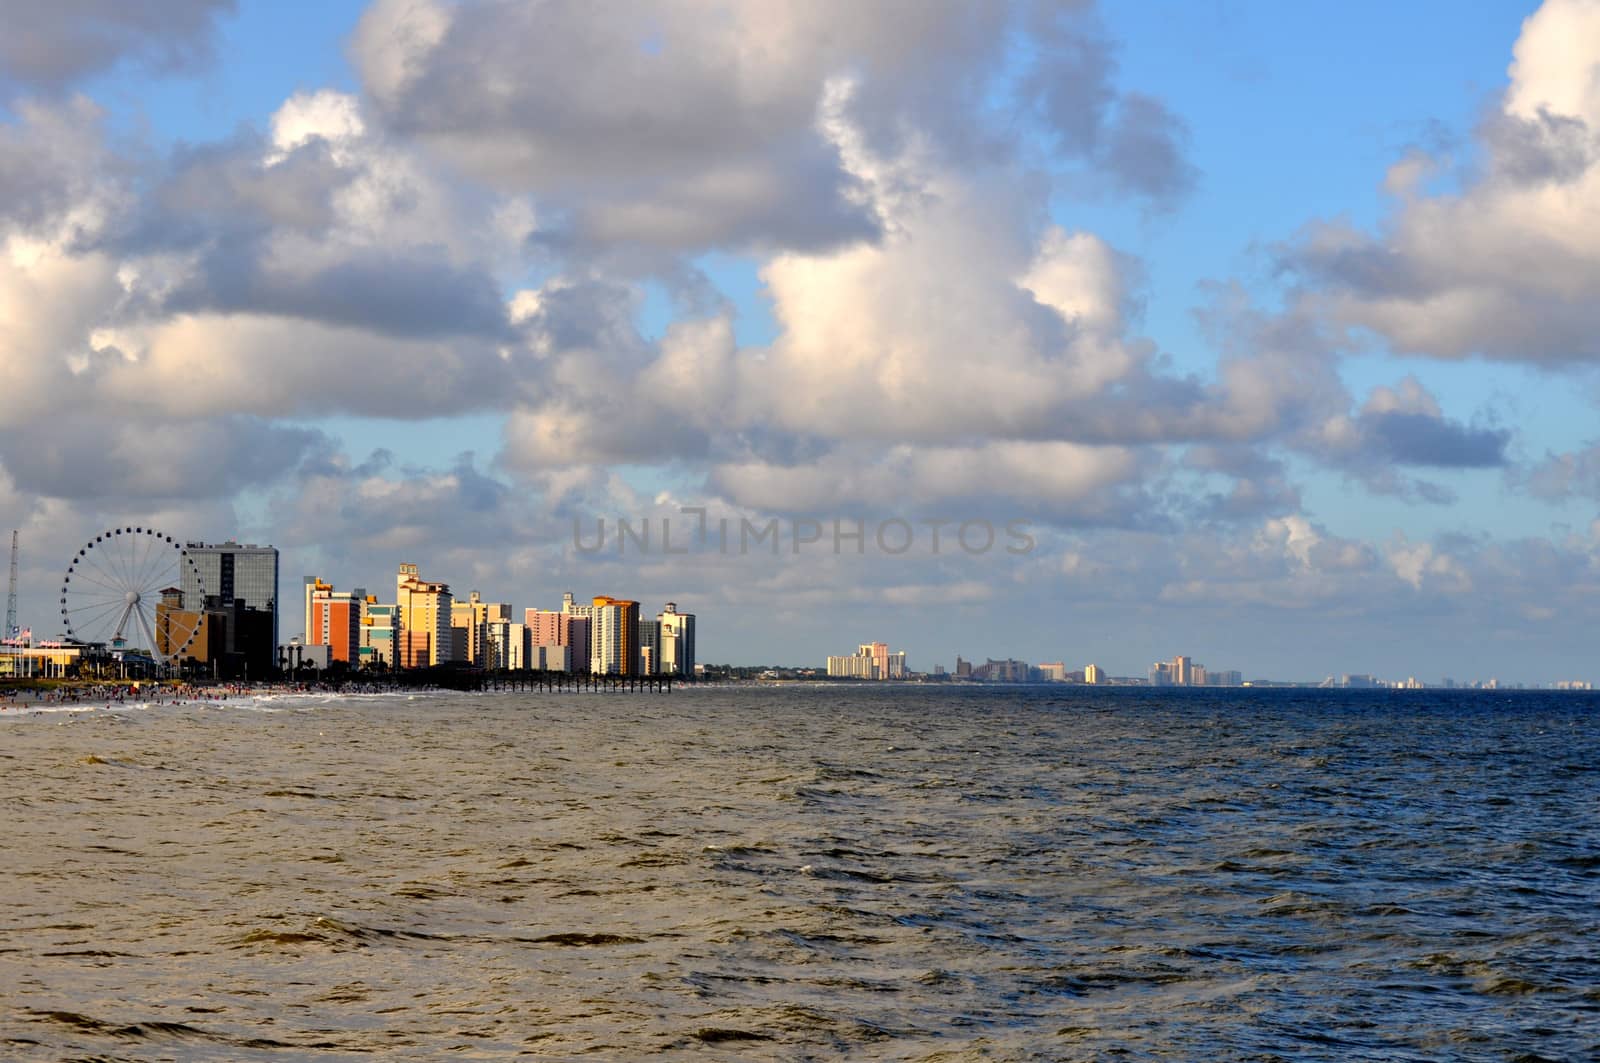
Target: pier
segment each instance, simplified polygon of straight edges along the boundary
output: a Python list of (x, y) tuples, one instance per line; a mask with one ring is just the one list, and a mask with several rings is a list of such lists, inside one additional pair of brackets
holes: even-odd
[(517, 672), (485, 674), (481, 690), (501, 692), (539, 691), (552, 692), (572, 692), (585, 691), (605, 693), (671, 693), (675, 676), (656, 676), (602, 675), (553, 671), (523, 671)]

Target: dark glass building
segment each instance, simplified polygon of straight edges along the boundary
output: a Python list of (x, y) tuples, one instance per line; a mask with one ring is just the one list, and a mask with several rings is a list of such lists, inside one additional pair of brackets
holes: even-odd
[[(261, 654), (267, 660), (274, 660), (278, 643), (278, 552), (275, 547), (229, 542), (214, 544), (187, 542), (184, 549), (196, 564), (198, 580), (185, 567), (183, 585), (183, 604), (186, 609), (199, 610), (208, 604), (204, 599), (214, 597), (224, 609), (238, 608), (265, 615), (271, 620), (236, 618), (235, 630), (241, 634), (248, 629), (254, 637), (269, 640)], [(231, 647), (253, 660), (259, 656), (252, 646)]]

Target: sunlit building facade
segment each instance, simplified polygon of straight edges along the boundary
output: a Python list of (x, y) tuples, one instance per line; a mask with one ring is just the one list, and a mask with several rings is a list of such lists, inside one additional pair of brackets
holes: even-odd
[(590, 669), (592, 674), (607, 675), (633, 675), (638, 673), (639, 661), (638, 630), (638, 602), (630, 600), (612, 598), (608, 596), (596, 596), (593, 600), (593, 610), (590, 645)]
[(676, 604), (669, 601), (657, 618), (660, 630), (659, 671), (662, 675), (693, 676), (695, 663), (695, 615), (678, 612)]
[(451, 627), (452, 596), (448, 584), (421, 580), (416, 564), (401, 563), (397, 576), (396, 601), (399, 625), (398, 663), (400, 668), (416, 668), (442, 665), (451, 659), (454, 642)]

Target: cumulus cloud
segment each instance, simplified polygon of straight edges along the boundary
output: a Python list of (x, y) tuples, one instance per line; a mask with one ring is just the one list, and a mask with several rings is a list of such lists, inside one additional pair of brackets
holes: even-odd
[[(513, 330), (499, 279), (533, 223), (515, 199), (488, 198), (441, 177), (404, 147), (368, 134), (356, 100), (341, 93), (323, 92), (292, 96), (272, 119), (270, 137), (245, 131), (224, 142), (179, 148), (169, 157), (123, 157), (106, 145), (97, 111), (85, 101), (24, 107), (15, 125), (0, 127), (0, 182), (17, 194), (0, 209), (0, 360), (17, 387), (0, 396), (0, 406), (19, 426), (37, 418), (68, 393), (79, 408), (113, 402), (124, 415), (188, 417), (202, 394), (211, 410), (268, 417), (338, 411), (421, 417), (508, 406), (520, 375), (521, 338)], [(58, 167), (68, 178), (51, 184)]]
[[(1234, 522), (1296, 509), (1299, 493), (1264, 448), (1283, 445), (1355, 476), (1376, 491), (1424, 501), (1444, 501), (1448, 489), (1395, 472), (1397, 467), (1474, 468), (1502, 465), (1510, 432), (1449, 420), (1415, 379), (1375, 392), (1359, 411), (1339, 377), (1333, 344), (1309, 314), (1262, 314), (1221, 288), (1211, 323), (1225, 355), (1214, 382), (1162, 374), (1151, 346), (1129, 333), (1138, 311), (1139, 266), (1094, 235), (1040, 222), (1041, 210), (1003, 169), (955, 172), (915, 141), (883, 154), (850, 115), (855, 82), (832, 83), (817, 119), (855, 183), (857, 200), (883, 235), (845, 247), (775, 254), (760, 271), (779, 334), (763, 348), (739, 348), (728, 313), (676, 322), (658, 343), (647, 342), (633, 325), (637, 295), (597, 277), (560, 277), (513, 300), (513, 315), (540, 363), (540, 398), (520, 404), (508, 420), (503, 463), (520, 474), (597, 462), (707, 462), (710, 486), (739, 504), (790, 512), (873, 500), (987, 501), (1066, 523), (1156, 524), (1178, 514)], [(1172, 464), (1170, 443), (1196, 444), (1190, 468), (1210, 475), (1199, 495), (1139, 489)]]
[(1301, 436), (1297, 443), (1300, 450), (1362, 481), (1373, 492), (1442, 505), (1454, 501), (1455, 493), (1440, 484), (1406, 475), (1404, 469), (1454, 470), (1505, 467), (1508, 462), (1506, 451), (1511, 439), (1511, 431), (1496, 427), (1463, 424), (1444, 416), (1436, 399), (1415, 376), (1407, 376), (1394, 388), (1375, 386), (1361, 408), (1353, 413), (1334, 412)]
[(1370, 415), (1369, 424), (1373, 439), (1389, 459), (1399, 464), (1422, 465), (1449, 468), (1475, 468), (1499, 466), (1504, 463), (1506, 445), (1511, 434), (1507, 430), (1470, 428), (1422, 413), (1391, 411)]
[[(851, 116), (877, 151), (894, 153), (915, 137), (946, 157), (988, 161), (1016, 153), (1023, 128), (1002, 135), (984, 113), (996, 94), (1012, 93), (1015, 112), (1056, 133), (1063, 163), (1090, 159), (1122, 188), (1168, 201), (1182, 194), (1192, 175), (1182, 150), (1183, 123), (1157, 100), (1116, 90), (1112, 50), (1087, 7), (1024, 1), (978, 5), (939, 1), (906, 7), (826, 2), (659, 0), (630, 7), (630, 18), (582, 4), (524, 4), (500, 0), (457, 6), (430, 0), (380, 0), (362, 17), (351, 50), (367, 92), (391, 128), (424, 141), (466, 170), (503, 188), (534, 192), (567, 218), (564, 239), (577, 246), (621, 244), (668, 250), (723, 246), (817, 250), (871, 236), (874, 221), (857, 200), (852, 176), (812, 121), (830, 80), (849, 76), (860, 85), (850, 102)], [(1024, 74), (1016, 77), (1014, 41), (1024, 31), (1034, 37)]]
[(82, 96), (51, 102), (23, 101), (16, 105), (17, 121), (0, 125), (0, 234), (8, 232), (38, 236), (54, 234), (65, 227), (70, 235), (93, 229), (118, 202), (121, 179), (127, 168), (106, 145), (101, 108)]
[(1591, 0), (1549, 0), (1524, 22), (1509, 71), (1510, 86), (1477, 131), (1482, 161), (1461, 175), (1460, 190), (1428, 195), (1417, 178), (1435, 163), (1413, 152), (1389, 181), (1400, 197), (1391, 216), (1375, 235), (1335, 222), (1314, 223), (1285, 253), (1285, 263), (1300, 277), (1305, 301), (1336, 325), (1372, 330), (1399, 351), (1445, 358), (1476, 356), (1554, 366), (1600, 359), (1600, 308), (1591, 295), (1600, 283), (1600, 91), (1600, 7)]
[(453, 187), (404, 148), (368, 134), (356, 99), (325, 91), (291, 97), (273, 117), (271, 138), (247, 131), (228, 142), (180, 150), (138, 209), (105, 237), (106, 248), (132, 259), (164, 253), (179, 269), (158, 291), (145, 294), (149, 314), (255, 313), (357, 327), (410, 339), (467, 335), (502, 341), (510, 338), (497, 272), (500, 254), (524, 234), (499, 232), (501, 219), (468, 190)]
[(894, 447), (883, 453), (846, 447), (817, 462), (789, 466), (755, 462), (719, 464), (711, 470), (710, 485), (726, 497), (765, 511), (800, 513), (834, 509), (881, 511), (898, 507), (917, 512), (972, 511), (984, 505), (1009, 508), (1005, 515), (1044, 512), (1059, 520), (1087, 519), (1098, 523), (1128, 520), (1136, 510), (1118, 489), (1130, 486), (1140, 471), (1139, 455), (1127, 448), (1083, 446), (1069, 443), (992, 442), (970, 447)]
[(0, 88), (8, 85), (55, 91), (128, 60), (160, 73), (191, 68), (212, 58), (217, 16), (234, 11), (235, 0), (164, 0), (160, 3), (128, 3), (121, 0), (75, 0), (69, 3), (38, 3), (31, 0), (3, 0), (0, 4), (0, 23), (6, 30), (0, 37)]
[(824, 505), (989, 498), (1070, 520), (1131, 521), (1135, 507), (1123, 487), (1155, 458), (1128, 446), (1211, 430), (1203, 407), (1214, 400), (1199, 385), (1159, 379), (1149, 368), (1150, 347), (1126, 336), (1128, 315), (1136, 305), (1137, 267), (1093, 235), (1038, 223), (1040, 201), (1019, 195), (1003, 171), (957, 174), (916, 142), (881, 154), (848, 107), (857, 85), (847, 80), (831, 84), (817, 120), (855, 183), (857, 200), (884, 235), (841, 248), (784, 252), (769, 259), (761, 273), (780, 333), (768, 347), (738, 348), (728, 314), (675, 322), (658, 343), (646, 342), (633, 324), (636, 295), (596, 277), (559, 277), (513, 300), (513, 317), (539, 362), (543, 397), (520, 406), (508, 419), (503, 463), (522, 473), (589, 462), (710, 460), (710, 485), (741, 504), (788, 511)]
[(289, 476), (304, 459), (331, 446), (331, 440), (317, 430), (279, 425), (248, 417), (174, 418), (158, 424), (59, 410), (52, 413), (46, 424), (0, 428), (0, 458), (18, 489), (59, 499), (100, 500), (210, 499), (229, 495)]
[(1600, 499), (1600, 443), (1591, 443), (1581, 449), (1560, 453), (1549, 453), (1542, 459), (1529, 465), (1508, 471), (1508, 478), (1513, 485), (1544, 501), (1562, 503), (1574, 499)]

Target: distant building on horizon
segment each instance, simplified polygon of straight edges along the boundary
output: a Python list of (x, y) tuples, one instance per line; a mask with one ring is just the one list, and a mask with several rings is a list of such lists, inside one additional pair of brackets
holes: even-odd
[(1032, 670), (1027, 662), (1016, 659), (997, 660), (986, 658), (985, 664), (972, 667), (971, 676), (976, 679), (994, 682), (1023, 683), (1030, 681)]
[(1213, 673), (1187, 656), (1179, 655), (1169, 662), (1165, 661), (1153, 663), (1149, 671), (1149, 684), (1154, 686), (1242, 686), (1242, 674), (1236, 670), (1226, 670)]
[(905, 651), (890, 653), (887, 643), (875, 642), (858, 645), (857, 651), (851, 655), (828, 656), (827, 661), (827, 676), (837, 678), (851, 678), (875, 680), (905, 679), (908, 674)]

